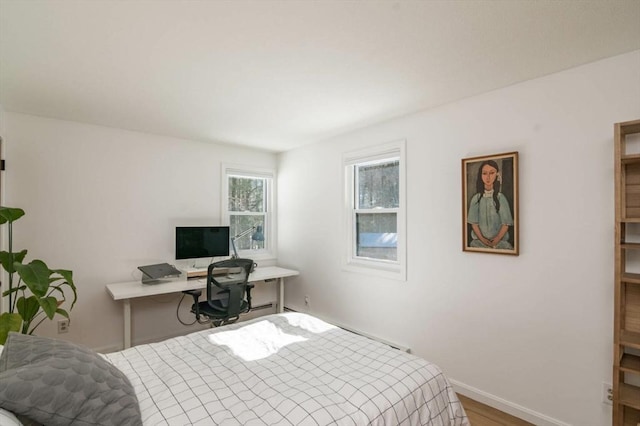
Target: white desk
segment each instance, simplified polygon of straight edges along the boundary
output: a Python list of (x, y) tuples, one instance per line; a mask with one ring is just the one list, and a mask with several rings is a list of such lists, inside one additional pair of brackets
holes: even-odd
[[(124, 349), (131, 347), (131, 299), (185, 291), (185, 290), (202, 289), (206, 287), (206, 278), (196, 279), (192, 279), (180, 278), (182, 279), (168, 281), (155, 284), (143, 284), (139, 281), (116, 283), (106, 285), (106, 289), (113, 299), (123, 301), (124, 323)], [(255, 282), (278, 279), (279, 283), (277, 290), (277, 312), (283, 312), (284, 296), (284, 278), (299, 275), (298, 271), (283, 268), (275, 266), (257, 267), (249, 277), (249, 282)]]

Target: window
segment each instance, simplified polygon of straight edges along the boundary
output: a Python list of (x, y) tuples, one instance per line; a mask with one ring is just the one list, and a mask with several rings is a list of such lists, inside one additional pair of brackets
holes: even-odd
[(345, 207), (346, 241), (345, 269), (372, 273), (402, 280), (406, 279), (406, 241), (405, 200), (404, 142), (397, 142), (344, 155)]
[(222, 216), (230, 228), (231, 239), (240, 257), (254, 258), (275, 258), (274, 229), (273, 199), (274, 191), (274, 172), (270, 170), (255, 169), (223, 165), (223, 197), (222, 201), (223, 211)]

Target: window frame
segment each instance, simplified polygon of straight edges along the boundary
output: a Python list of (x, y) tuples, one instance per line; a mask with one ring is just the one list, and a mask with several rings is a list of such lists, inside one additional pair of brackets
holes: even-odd
[[(397, 141), (344, 153), (342, 161), (344, 196), (344, 239), (343, 243), (344, 249), (342, 268), (346, 271), (370, 274), (402, 281), (406, 281), (406, 243), (407, 239), (406, 208), (406, 140)], [(358, 193), (355, 170), (357, 166), (379, 161), (392, 160), (398, 159), (399, 165), (399, 203), (397, 208), (371, 209), (356, 209)], [(392, 213), (396, 213), (397, 225), (397, 261), (357, 256), (357, 225), (356, 214), (361, 213)]]
[[(265, 217), (263, 230), (265, 237), (265, 241), (264, 248), (253, 250), (238, 250), (238, 257), (246, 257), (256, 260), (267, 260), (276, 259), (277, 255), (276, 231), (276, 210), (275, 206), (276, 188), (276, 171), (273, 169), (231, 164), (222, 164), (221, 171), (221, 216), (223, 225), (230, 226), (231, 220), (231, 215), (258, 215), (255, 213), (229, 211), (229, 177), (238, 177), (260, 179), (265, 179), (264, 216)], [(233, 248), (230, 248), (232, 256)], [(235, 235), (230, 235), (231, 239)]]

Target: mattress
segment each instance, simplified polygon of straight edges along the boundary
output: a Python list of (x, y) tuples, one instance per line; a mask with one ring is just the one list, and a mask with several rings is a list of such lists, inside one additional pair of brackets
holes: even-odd
[(365, 337), (341, 329), (311, 316), (299, 313), (283, 313), (202, 331), (156, 343), (141, 345), (104, 356), (126, 374), (136, 391), (145, 425), (443, 425), (469, 425), (463, 409), (446, 376), (437, 366), (425, 360)]

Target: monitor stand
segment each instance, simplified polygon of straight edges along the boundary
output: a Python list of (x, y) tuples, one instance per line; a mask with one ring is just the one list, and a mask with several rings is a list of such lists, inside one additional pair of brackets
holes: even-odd
[(211, 260), (209, 259), (198, 259), (194, 261), (193, 268), (196, 269), (207, 269), (210, 264), (211, 264)]

